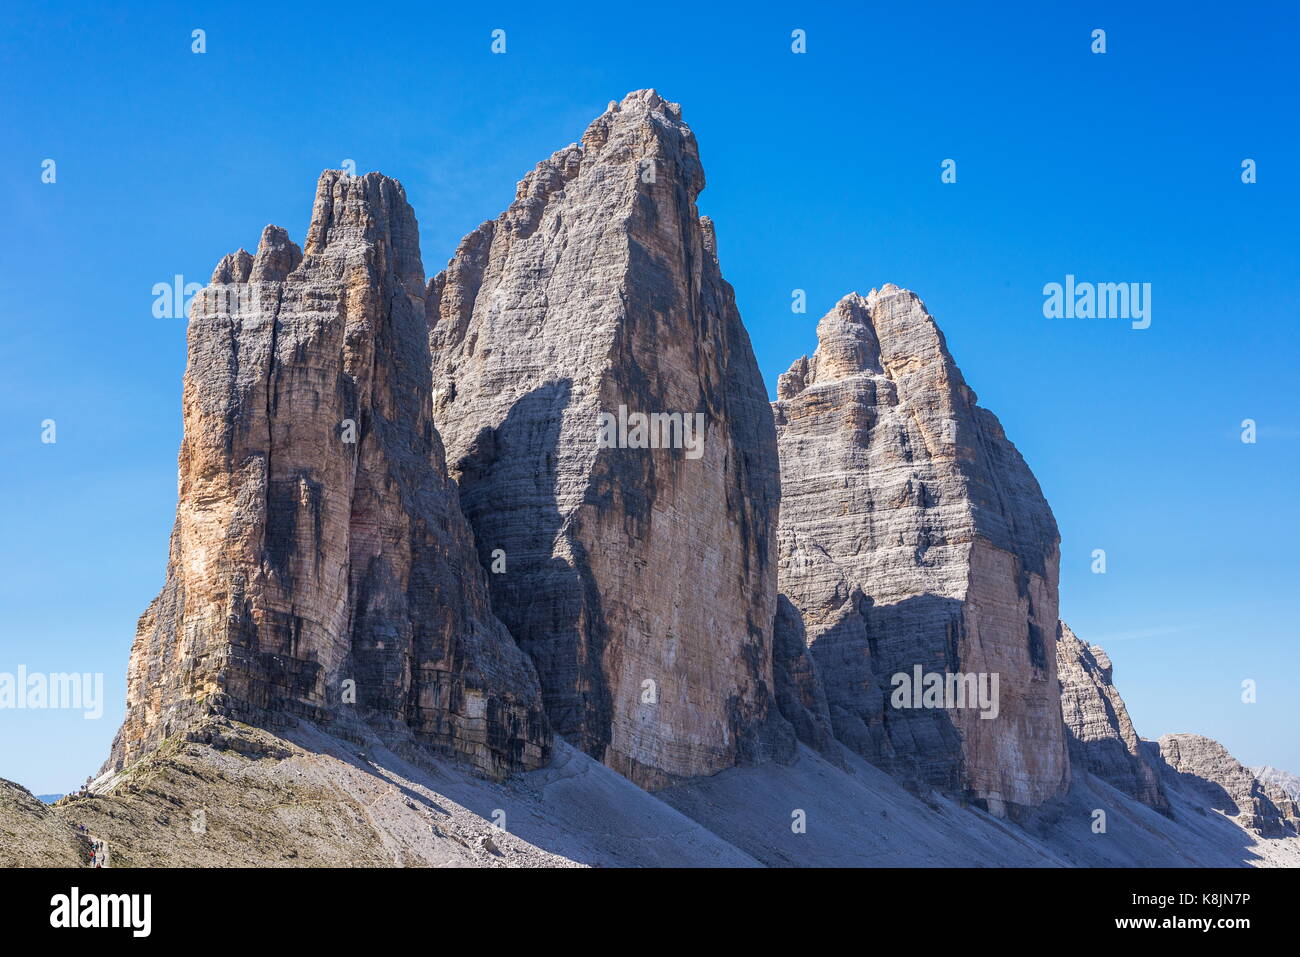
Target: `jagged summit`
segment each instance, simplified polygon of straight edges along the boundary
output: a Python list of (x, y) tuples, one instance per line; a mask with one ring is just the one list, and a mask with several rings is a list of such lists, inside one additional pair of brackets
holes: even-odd
[(880, 289), (872, 288), (866, 297), (855, 291), (843, 296), (819, 322), (817, 327), (818, 347), (812, 356), (802, 356), (778, 379), (778, 398), (789, 398), (808, 388), (823, 385), (861, 374), (893, 377), (915, 370), (917, 361), (936, 362), (943, 366), (944, 384), (961, 391), (971, 405), (978, 399), (967, 385), (948, 350), (945, 337), (926, 309), (923, 301), (913, 292), (887, 282)]
[(422, 286), (424, 277), (419, 251), (418, 226), (401, 183), (378, 172), (355, 175), (333, 169), (323, 171), (318, 178), (305, 250), (291, 239), (286, 229), (271, 223), (264, 227), (254, 256), (242, 247), (220, 259), (211, 276), (211, 283), (283, 282), (308, 257), (325, 255), (329, 247), (357, 243), (395, 251), (393, 266), (402, 282)]
[(302, 262), (303, 256), (301, 248), (291, 240), (284, 228), (268, 224), (262, 232), (255, 256), (251, 255), (242, 247), (235, 252), (222, 258), (214, 269), (209, 283), (215, 285), (255, 282), (282, 282)]
[(352, 175), (340, 170), (325, 170), (319, 178), (312, 213), (311, 223), (304, 246), (304, 258), (325, 254), (331, 246), (361, 244), (375, 247), (378, 254), (377, 267), (390, 270), (411, 294), (420, 295), (424, 274), (420, 251), (418, 223), (401, 183), (378, 172)]
[[(464, 238), (447, 270), (431, 279), (426, 296), (438, 424), (486, 565), (494, 548), (508, 555), (509, 573), (490, 576), (494, 608), (537, 664), (552, 724), (578, 747), (650, 787), (771, 756), (792, 757), (795, 739), (773, 704), (771, 639), (775, 597), (774, 531), (779, 493), (774, 429), (760, 375), (729, 285), (721, 277), (712, 225), (701, 219), (694, 199), (705, 183), (695, 138), (674, 106), (652, 91), (635, 91), (590, 123), (579, 144), (560, 150), (525, 176), (509, 209)], [(598, 447), (594, 428), (600, 414), (676, 414), (701, 423), (696, 448)]]
[(1294, 801), (1300, 801), (1300, 776), (1285, 770), (1266, 765), (1251, 768), (1252, 772), (1260, 782), (1266, 785), (1270, 784), (1282, 789), (1284, 793)]
[(657, 118), (659, 122), (675, 126), (684, 126), (681, 104), (669, 101), (660, 95), (655, 89), (647, 88), (632, 91), (625, 95), (621, 101), (611, 100), (601, 116), (592, 121), (583, 137), (585, 143), (588, 134), (594, 129), (598, 129), (613, 114), (648, 114)]
[(1235, 819), (1239, 825), (1268, 837), (1293, 837), (1300, 833), (1300, 805), (1282, 788), (1276, 784), (1259, 780), (1253, 773), (1234, 758), (1222, 744), (1203, 735), (1179, 733), (1163, 735), (1157, 742), (1145, 742), (1150, 756), (1160, 764), (1166, 779), (1197, 792), (1207, 805)]
[[(680, 200), (691, 205), (706, 183), (694, 134), (681, 119), (681, 106), (666, 101), (651, 89), (629, 93), (620, 103), (614, 103), (589, 124), (579, 143), (571, 144), (542, 161), (517, 184), (515, 202), (493, 223), (497, 229), (516, 232), (526, 239), (535, 230), (546, 210), (556, 202), (564, 202), (568, 190), (577, 189), (590, 196), (593, 190), (606, 191), (604, 201), (625, 200), (627, 189), (634, 189), (637, 183), (650, 187), (661, 180), (686, 193)], [(462, 242), (449, 266), (467, 253), (465, 246), (489, 224), (484, 224)], [(618, 215), (613, 204), (604, 211), (611, 215)], [(653, 204), (641, 212), (653, 214)]]
[(306, 243), (301, 251), (278, 226), (265, 228), (255, 257), (242, 250), (220, 260), (210, 286), (194, 299), (189, 326), (178, 508), (165, 589), (141, 618), (128, 672), (128, 712), (108, 765), (120, 770), (162, 740), (216, 714), (275, 729), (302, 717), (324, 723), (344, 716), (401, 728), (421, 742), (495, 775), (546, 762), (550, 738), (533, 667), (488, 608), (486, 586), (431, 417), (430, 368), (417, 223), (400, 184), (376, 172), (356, 177), (333, 169), (319, 176)]
[[(855, 293), (842, 298), (818, 324), (818, 349), (782, 375), (773, 409), (780, 443), (782, 498), (780, 530), (781, 591), (799, 616), (778, 616), (778, 627), (801, 626), (825, 693), (834, 736), (881, 766), (987, 804), (997, 814), (1008, 806), (1035, 806), (1060, 793), (1069, 777), (1056, 676), (1057, 576), (1059, 533), (1037, 482), (991, 413), (977, 406), (935, 323), (916, 294), (888, 284), (864, 297)], [(999, 675), (1001, 706), (996, 717), (982, 718), (972, 709), (895, 708), (887, 701), (895, 674), (927, 672)]]

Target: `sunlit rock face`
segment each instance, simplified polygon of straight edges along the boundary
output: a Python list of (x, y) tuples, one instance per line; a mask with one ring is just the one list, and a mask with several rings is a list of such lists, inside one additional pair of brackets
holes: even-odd
[[(608, 107), (575, 143), (540, 163), (519, 185), (514, 204), (463, 240), (446, 270), (430, 282), (427, 298), (435, 419), (485, 566), (505, 566), (489, 576), (493, 608), (536, 663), (551, 724), (585, 751), (645, 787), (794, 753), (794, 735), (774, 704), (771, 628), (776, 600), (775, 530), (779, 495), (775, 434), (759, 372), (730, 288), (721, 275), (712, 225), (695, 208), (704, 180), (696, 142), (677, 105), (643, 89)], [(680, 415), (702, 424), (686, 447), (635, 447), (638, 437), (620, 427), (614, 444), (599, 440), (600, 414), (621, 418), (622, 413)]]
[(1232, 818), (1241, 826), (1266, 837), (1288, 837), (1300, 834), (1300, 807), (1283, 788), (1273, 783), (1260, 781), (1249, 769), (1242, 765), (1217, 741), (1200, 735), (1181, 733), (1164, 735), (1156, 742), (1143, 742), (1164, 776), (1174, 785), (1198, 797), (1207, 806)]
[[(1034, 477), (992, 413), (978, 406), (923, 303), (911, 292), (887, 285), (865, 297), (854, 293), (841, 300), (819, 323), (816, 353), (799, 359), (780, 379), (774, 410), (779, 439), (782, 493), (779, 539), (780, 591), (796, 608), (826, 696), (835, 737), (873, 761), (901, 776), (971, 798), (996, 813), (1041, 804), (1067, 787), (1069, 766), (1057, 683), (1056, 644), (1059, 537), (1054, 519)], [(897, 707), (895, 675), (915, 676), (962, 674), (982, 685), (997, 707), (947, 706), (971, 702), (940, 696), (937, 707), (917, 707), (909, 693)]]
[(266, 227), (255, 256), (241, 250), (224, 258), (191, 309), (184, 391), (184, 435), (179, 462), (179, 500), (165, 587), (140, 620), (128, 673), (128, 712), (108, 764), (119, 769), (166, 735), (213, 711), (272, 728), (298, 716), (326, 722), (344, 712), (412, 731), (418, 740), (496, 775), (546, 762), (550, 738), (534, 669), (489, 608), (487, 589), (431, 417), (430, 368), (417, 223), (400, 184), (376, 173), (358, 177), (330, 170), (321, 175), (304, 250), (277, 227)]

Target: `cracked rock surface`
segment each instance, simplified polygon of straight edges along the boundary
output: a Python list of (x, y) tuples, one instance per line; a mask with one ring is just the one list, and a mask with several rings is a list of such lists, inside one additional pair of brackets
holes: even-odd
[(298, 716), (325, 723), (342, 708), (415, 733), (423, 742), (493, 775), (539, 766), (548, 759), (549, 735), (533, 666), (490, 611), (485, 583), (431, 417), (430, 373), (417, 223), (400, 184), (377, 173), (359, 177), (328, 170), (319, 180), (307, 242), (301, 251), (279, 227), (267, 226), (254, 256), (242, 250), (224, 258), (191, 309), (184, 391), (184, 436), (179, 459), (179, 501), (164, 589), (141, 618), (128, 671), (128, 711), (107, 767), (121, 769), (170, 734), (215, 712), (275, 728)]
[[(776, 707), (773, 690), (772, 627), (776, 596), (775, 531), (779, 493), (775, 435), (763, 384), (730, 288), (721, 275), (712, 225), (695, 208), (704, 177), (694, 136), (676, 105), (644, 89), (610, 105), (576, 143), (540, 163), (519, 185), (514, 204), (464, 239), (447, 269), (430, 282), (427, 297), (435, 418), (486, 568), (499, 556), (505, 571), (489, 575), (493, 608), (535, 662), (550, 723), (582, 750), (646, 787), (794, 754), (794, 734)], [(598, 415), (628, 413), (703, 416), (702, 447), (598, 447)]]
[[(908, 778), (967, 797), (1002, 815), (1010, 806), (1033, 807), (1061, 793), (1068, 783), (1068, 760), (1055, 670), (1059, 537), (1054, 519), (1034, 477), (992, 413), (977, 405), (932, 318), (916, 295), (889, 284), (867, 296), (848, 294), (819, 322), (817, 351), (798, 360), (781, 378), (773, 408), (778, 430), (782, 492), (779, 539), (780, 592), (797, 611), (824, 690), (834, 735), (870, 761)], [(923, 673), (999, 675), (998, 717), (984, 718), (973, 707), (893, 707), (894, 674), (912, 675), (918, 665)]]

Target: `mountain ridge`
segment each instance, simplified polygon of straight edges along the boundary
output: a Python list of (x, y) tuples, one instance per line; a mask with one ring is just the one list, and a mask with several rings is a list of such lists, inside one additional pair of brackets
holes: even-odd
[[(1247, 771), (1218, 743), (1192, 734), (1139, 740), (1103, 651), (1080, 640), (1058, 617), (1059, 530), (1031, 469), (966, 381), (920, 297), (892, 284), (841, 298), (819, 324), (817, 351), (794, 361), (770, 404), (731, 288), (721, 274), (715, 225), (695, 205), (705, 174), (680, 106), (647, 89), (630, 93), (525, 176), (507, 210), (464, 237), (445, 270), (425, 280), (416, 219), (400, 183), (380, 174), (322, 173), (303, 247), (268, 225), (255, 251), (224, 256), (191, 311), (177, 516), (164, 589), (141, 618), (129, 665), (127, 716), (98, 779), (47, 809), (16, 785), (0, 788), (0, 827), (17, 850), (0, 865), (76, 859), (80, 827), (109, 843), (116, 866), (1298, 866), (1300, 810), (1282, 788)], [(631, 414), (662, 425), (667, 442), (637, 444)], [(617, 442), (605, 444), (602, 417), (618, 419)]]

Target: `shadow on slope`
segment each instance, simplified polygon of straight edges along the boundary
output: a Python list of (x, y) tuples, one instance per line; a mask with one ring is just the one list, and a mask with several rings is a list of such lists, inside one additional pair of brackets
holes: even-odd
[(55, 810), (67, 823), (82, 824), (111, 845), (115, 867), (301, 866), (755, 866), (757, 862), (561, 740), (552, 766), (501, 783), (484, 779), (465, 766), (434, 756), (405, 735), (381, 738), (364, 725), (332, 726), (329, 732), (304, 721), (281, 736), (217, 718), (182, 738), (169, 738), (158, 750), (121, 772), (102, 776), (88, 795), (66, 801)]
[[(109, 842), (114, 866), (717, 866), (978, 867), (1001, 866), (1300, 866), (1300, 839), (1260, 839), (1180, 790), (1170, 794), (1176, 820), (1170, 820), (1090, 775), (1078, 774), (1067, 797), (1039, 810), (1023, 827), (931, 792), (918, 796), (844, 747), (844, 771), (803, 745), (794, 764), (735, 768), (649, 794), (560, 739), (551, 766), (497, 783), (418, 747), (409, 736), (379, 736), (363, 724), (322, 728), (303, 722), (282, 736), (217, 718), (122, 771), (96, 780), (90, 795), (64, 799), (50, 813)], [(1106, 810), (1106, 833), (1092, 833), (1093, 810)]]
[[(929, 867), (1081, 866), (1096, 867), (1220, 867), (1300, 865), (1300, 840), (1262, 840), (1221, 815), (1200, 807), (1185, 794), (1174, 795), (1174, 821), (1086, 773), (1076, 773), (1068, 795), (1031, 813), (1023, 826), (993, 817), (973, 806), (962, 806), (936, 792), (916, 794), (845, 748), (846, 774), (807, 749), (803, 748), (795, 766), (734, 769), (660, 792), (656, 795), (768, 866)], [(1092, 833), (1094, 809), (1106, 810), (1106, 833)], [(803, 811), (807, 829), (801, 834), (792, 828), (796, 811)]]
[[(1099, 867), (1237, 867), (1267, 864), (1273, 855), (1271, 842), (1262, 842), (1230, 820), (1187, 800), (1186, 795), (1170, 793), (1171, 816), (1165, 815), (1132, 798), (1101, 779), (1075, 769), (1067, 797), (1039, 810), (1026, 825), (1026, 833), (1051, 848), (1072, 866)], [(1105, 832), (1094, 832), (1097, 811), (1104, 812)]]

